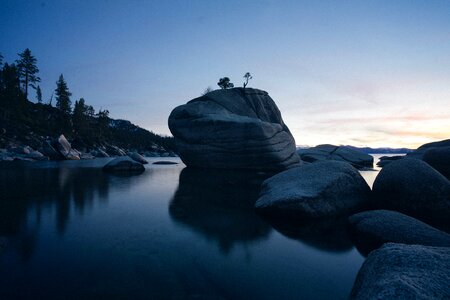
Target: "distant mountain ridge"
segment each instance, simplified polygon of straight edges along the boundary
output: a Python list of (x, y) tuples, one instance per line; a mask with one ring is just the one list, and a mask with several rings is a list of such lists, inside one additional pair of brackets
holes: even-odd
[[(403, 154), (412, 152), (415, 149), (403, 148), (398, 148), (382, 147), (378, 148), (366, 147), (357, 147), (349, 145), (342, 145), (342, 147), (345, 147), (351, 149), (360, 151), (367, 154)], [(311, 147), (305, 146), (301, 145), (303, 146), (297, 146), (297, 149), (304, 149), (313, 148)]]

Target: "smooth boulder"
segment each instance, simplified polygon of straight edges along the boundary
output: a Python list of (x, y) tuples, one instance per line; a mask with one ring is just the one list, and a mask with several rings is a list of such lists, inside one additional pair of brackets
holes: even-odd
[(365, 168), (373, 168), (373, 158), (372, 156), (357, 150), (343, 146), (337, 146), (328, 144), (318, 145), (318, 146), (305, 149), (298, 149), (297, 152), (300, 156), (302, 160), (308, 162), (312, 162), (328, 160), (332, 160), (348, 162), (358, 169)]
[(395, 211), (383, 210), (374, 210), (358, 213), (349, 217), (350, 230), (357, 246), (359, 250), (366, 254), (375, 249), (379, 248), (385, 243), (392, 242), (406, 244), (417, 244), (429, 246), (443, 246), (450, 247), (450, 235), (416, 219)]
[(439, 141), (425, 144), (419, 147), (415, 150), (414, 151), (407, 154), (407, 157), (411, 158), (422, 159), (426, 151), (432, 148), (450, 147), (450, 139), (445, 140)]
[(395, 244), (389, 243), (377, 250), (371, 252), (361, 268), (358, 274), (349, 299), (450, 299), (450, 248), (446, 247), (435, 247), (416, 245)]
[(68, 160), (80, 160), (80, 152), (79, 152), (75, 149), (73, 149), (71, 145), (67, 140), (63, 134), (62, 133), (54, 143), (55, 147), (64, 158)]
[(423, 160), (426, 162), (446, 177), (450, 179), (450, 146), (446, 147), (441, 147), (431, 148), (426, 151), (423, 155)]
[(398, 211), (414, 217), (434, 226), (440, 228), (448, 228), (450, 224), (450, 181), (426, 163), (418, 159), (406, 158), (392, 162), (383, 168), (375, 179), (373, 186), (373, 192), (376, 199), (376, 207), (383, 209), (388, 209)]
[(186, 104), (176, 107), (171, 113), (168, 121), (170, 130), (175, 138), (179, 155), (182, 160), (187, 166), (194, 167), (235, 169), (270, 170), (283, 170), (301, 162), (296, 152), (294, 138), (283, 121), (280, 112), (275, 103), (265, 91), (248, 88), (235, 88), (223, 90), (217, 90), (190, 101)]
[(266, 180), (262, 185), (260, 196), (254, 206), (260, 214), (284, 217), (313, 219), (347, 214), (355, 212), (364, 207), (370, 202), (370, 189), (366, 182), (357, 170), (348, 163), (333, 161), (325, 161), (316, 163), (304, 165), (282, 172)]
[(129, 157), (137, 162), (138, 162), (142, 164), (148, 164), (148, 162), (143, 156), (136, 152), (129, 152), (128, 155)]
[(119, 157), (114, 159), (108, 163), (103, 167), (103, 170), (109, 172), (142, 172), (146, 169), (145, 168), (141, 163), (134, 161), (134, 160), (127, 156), (122, 156), (124, 157)]

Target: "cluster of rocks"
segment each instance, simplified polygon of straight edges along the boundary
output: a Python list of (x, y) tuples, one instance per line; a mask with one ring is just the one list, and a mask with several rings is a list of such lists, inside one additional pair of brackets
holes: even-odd
[(369, 168), (373, 168), (373, 158), (372, 156), (357, 150), (348, 147), (342, 146), (337, 146), (328, 144), (318, 145), (318, 146), (305, 149), (298, 149), (297, 152), (301, 159), (306, 162), (314, 162), (327, 160), (340, 161), (349, 163), (353, 166), (359, 169)]
[[(19, 160), (28, 161), (51, 160), (72, 160), (89, 159), (109, 157), (125, 156), (131, 153), (138, 153), (135, 151), (128, 151), (117, 146), (108, 144), (89, 149), (81, 142), (75, 140), (72, 144), (67, 140), (63, 134), (54, 139), (46, 139), (39, 148), (35, 149), (27, 145), (22, 145), (12, 144), (5, 149), (0, 149), (0, 161), (15, 161)], [(171, 151), (166, 151), (163, 147), (155, 145), (150, 151), (142, 152), (143, 156), (150, 157), (176, 157), (177, 155)]]
[(390, 156), (392, 157), (385, 156), (381, 157), (379, 162), (376, 164), (380, 167), (383, 167), (387, 165), (392, 161), (404, 158), (413, 158), (425, 161), (435, 169), (448, 178), (450, 178), (450, 139), (424, 144), (417, 149), (409, 153), (405, 156)]
[(450, 298), (450, 236), (447, 232), (450, 228), (450, 180), (443, 175), (448, 175), (450, 140), (423, 146), (406, 157), (384, 158), (384, 167), (378, 175), (371, 190), (356, 168), (373, 168), (373, 157), (346, 147), (324, 145), (296, 151), (295, 142), (276, 105), (266, 92), (254, 89), (235, 89), (214, 91), (174, 109), (169, 118), (169, 125), (180, 150), (180, 157), (188, 167), (195, 167), (262, 170), (280, 172), (263, 182), (255, 208), (262, 215), (281, 220), (326, 220), (332, 218), (349, 218), (349, 227), (356, 245), (361, 252), (369, 255), (358, 275), (351, 295), (353, 299), (408, 298)]

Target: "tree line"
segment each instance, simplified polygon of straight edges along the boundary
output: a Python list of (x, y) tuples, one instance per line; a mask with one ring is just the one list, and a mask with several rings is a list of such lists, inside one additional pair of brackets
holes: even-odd
[[(47, 103), (43, 103), (42, 92), (40, 85), (41, 79), (38, 75), (39, 71), (37, 64), (37, 60), (28, 48), (18, 54), (18, 58), (12, 63), (4, 62), (4, 58), (0, 53), (0, 120), (4, 123), (8, 121), (30, 121), (30, 110), (29, 93), (30, 89), (35, 90), (37, 103), (40, 107), (54, 115), (55, 111), (49, 108), (55, 108), (57, 116), (52, 116), (55, 120), (54, 124), (60, 132), (72, 137), (81, 136), (91, 139), (105, 139), (108, 131), (109, 119), (109, 110), (100, 110), (96, 113), (92, 105), (87, 105), (85, 99), (81, 98), (72, 105), (71, 93), (62, 73), (56, 82), (56, 87)], [(52, 106), (53, 96), (55, 99), (55, 107)]]

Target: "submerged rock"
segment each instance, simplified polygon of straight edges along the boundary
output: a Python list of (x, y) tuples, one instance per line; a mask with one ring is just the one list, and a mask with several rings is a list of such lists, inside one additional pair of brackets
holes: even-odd
[(284, 216), (295, 218), (318, 218), (348, 214), (357, 211), (369, 203), (370, 196), (370, 188), (357, 170), (348, 163), (333, 161), (325, 161), (294, 168), (278, 174), (263, 182), (259, 200), (254, 204), (257, 211), (265, 215)]
[(130, 152), (129, 151), (128, 156), (137, 162), (141, 163), (142, 164), (148, 164), (148, 162), (143, 156), (136, 152)]
[(352, 165), (357, 168), (373, 168), (373, 157), (367, 154), (360, 151), (343, 146), (338, 146), (326, 144), (318, 145), (318, 146), (306, 149), (298, 149), (297, 152), (300, 156), (303, 161), (310, 162), (314, 162), (328, 160), (332, 160), (348, 162)]
[(371, 252), (358, 273), (350, 298), (357, 299), (450, 299), (450, 248), (446, 247), (435, 247), (415, 245), (393, 244), (389, 243), (379, 249)]
[(410, 158), (400, 159), (389, 164), (382, 169), (376, 178), (373, 185), (373, 192), (376, 199), (376, 207), (381, 208), (399, 211), (424, 221), (437, 227), (445, 226), (447, 229), (450, 224), (450, 181), (426, 163), (420, 160)]
[(177, 162), (169, 161), (155, 161), (157, 162), (153, 162), (153, 164), (158, 165), (171, 165), (178, 164)]
[(267, 92), (249, 88), (233, 88), (235, 89), (217, 90), (190, 101), (186, 104), (175, 108), (169, 116), (169, 127), (175, 138), (180, 157), (187, 166), (213, 168), (267, 170), (283, 170), (299, 163), (300, 160), (295, 150), (295, 141), (288, 128), (284, 123), (275, 102), (270, 98)]
[(349, 219), (350, 227), (357, 246), (359, 250), (366, 254), (373, 250), (382, 246), (382, 244), (390, 242), (408, 244), (417, 244), (431, 246), (443, 246), (450, 247), (450, 235), (426, 224), (418, 220), (398, 212), (385, 210), (376, 210), (372, 211), (366, 211), (352, 215)]
[(137, 162), (133, 160), (129, 157), (127, 156), (123, 156), (125, 157), (119, 157), (114, 159), (108, 163), (103, 167), (103, 170), (109, 172), (142, 172), (146, 169), (145, 168), (142, 164)]

